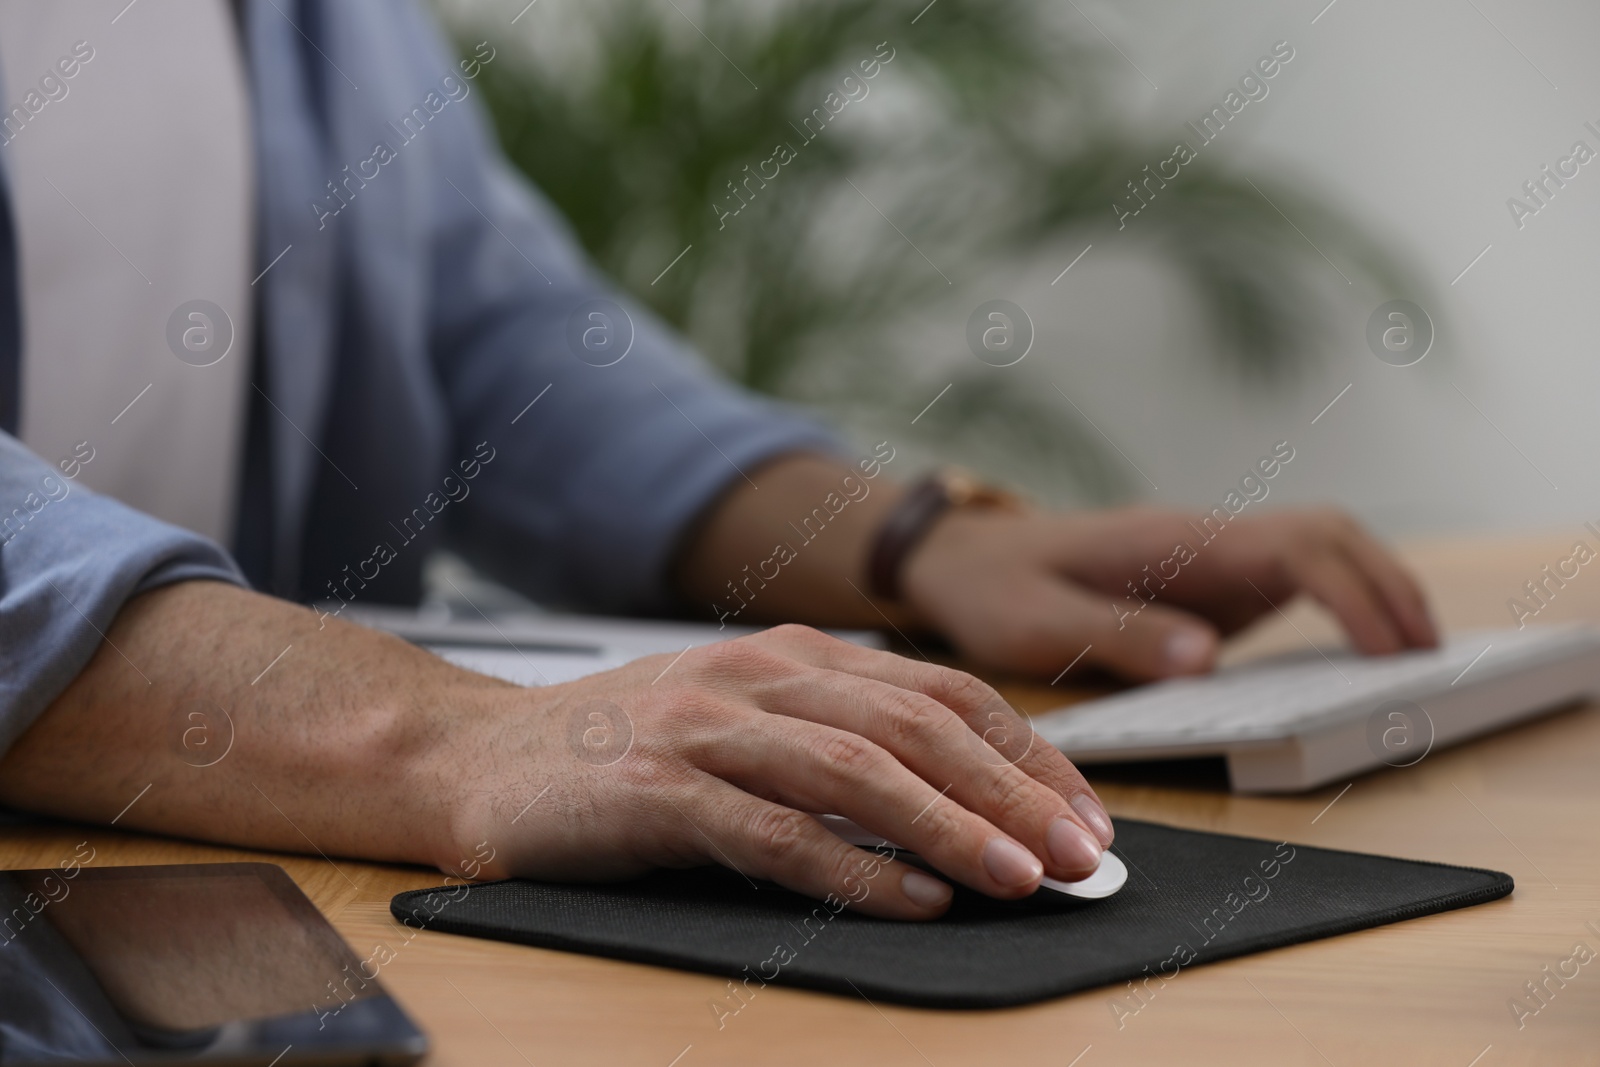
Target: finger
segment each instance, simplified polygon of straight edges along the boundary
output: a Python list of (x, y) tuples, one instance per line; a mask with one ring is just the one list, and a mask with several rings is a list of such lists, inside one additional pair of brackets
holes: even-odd
[(1084, 662), (1104, 668), (1129, 679), (1142, 681), (1209, 671), (1214, 664), (1219, 642), (1218, 634), (1208, 621), (1181, 609), (1136, 597), (1106, 600), (1067, 584), (1052, 582), (1038, 588), (1039, 605), (1029, 609), (1045, 621), (1040, 628), (1041, 639), (1052, 642), (1067, 658), (1084, 651)]
[(700, 788), (676, 805), (688, 825), (685, 832), (707, 860), (727, 866), (749, 879), (765, 879), (824, 902), (826, 920), (846, 906), (883, 918), (927, 920), (947, 911), (954, 892), (940, 880), (906, 864), (885, 860), (882, 853), (870, 852), (845, 843), (806, 813), (757, 797), (708, 775)]
[[(837, 813), (923, 857), (940, 871), (979, 892), (1008, 900), (1034, 893), (1046, 868), (1027, 846), (954, 798), (959, 789), (951, 780), (935, 786), (898, 761), (893, 754), (858, 733), (773, 714), (762, 723), (759, 744), (729, 746), (725, 742), (697, 755), (696, 762), (704, 769), (769, 800), (803, 811)], [(1083, 843), (1084, 861), (1073, 868), (1073, 879), (1085, 877), (1098, 866), (1101, 849), (1087, 833), (1073, 826)]]
[(913, 849), (962, 882), (991, 895), (1014, 896), (1037, 888), (1037, 873), (1072, 881), (1096, 870), (1104, 848), (1061, 794), (998, 756), (953, 711), (929, 697), (871, 679), (824, 669), (780, 682), (759, 695), (761, 705), (768, 710), (832, 728), (826, 759), (840, 765), (837, 774), (817, 765), (812, 752), (789, 755), (810, 779), (826, 782), (837, 791), (824, 800), (862, 804), (861, 809), (813, 808), (847, 815), (863, 825)]
[(1325, 605), (1339, 620), (1357, 648), (1365, 654), (1385, 654), (1398, 651), (1404, 646), (1375, 589), (1349, 557), (1336, 549), (1323, 547), (1289, 560), (1286, 566), (1294, 585)]
[(988, 763), (1003, 759), (1066, 798), (1078, 821), (1107, 848), (1114, 838), (1114, 829), (1102, 801), (1075, 766), (1063, 754), (1038, 736), (1027, 719), (1017, 713), (993, 688), (967, 672), (860, 646), (811, 630), (798, 634), (793, 656), (823, 669), (874, 679), (931, 698), (955, 713), (972, 733), (964, 738)]
[(1438, 645), (1438, 633), (1428, 608), (1426, 597), (1420, 585), (1393, 555), (1358, 525), (1350, 530), (1340, 544), (1378, 593), (1408, 646), (1430, 648)]

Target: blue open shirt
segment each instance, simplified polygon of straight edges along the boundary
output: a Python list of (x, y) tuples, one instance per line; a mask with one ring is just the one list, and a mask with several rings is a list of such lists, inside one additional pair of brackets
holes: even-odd
[[(257, 270), (258, 338), (234, 553), (72, 484), (10, 437), (0, 433), (0, 516), (28, 515), (0, 549), (0, 753), (5, 750), (86, 664), (121, 605), (138, 592), (194, 577), (242, 582), (291, 599), (415, 600), (427, 549), (446, 544), (495, 577), (544, 601), (612, 612), (660, 611), (674, 603), (666, 578), (671, 556), (688, 525), (740, 472), (781, 453), (836, 449), (833, 437), (805, 419), (718, 381), (670, 330), (598, 275), (549, 206), (511, 169), (496, 147), (464, 69), (415, 0), (242, 0), (241, 24), (251, 82), (258, 189)], [(613, 300), (632, 322), (632, 346), (618, 363), (578, 359), (568, 336), (571, 322), (581, 336), (593, 300)]]

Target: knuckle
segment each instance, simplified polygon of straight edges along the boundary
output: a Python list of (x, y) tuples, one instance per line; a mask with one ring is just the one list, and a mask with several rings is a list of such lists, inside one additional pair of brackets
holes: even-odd
[(839, 731), (824, 738), (818, 745), (817, 753), (824, 766), (840, 777), (860, 777), (871, 773), (881, 766), (884, 753), (879, 747), (860, 735)]
[(939, 667), (936, 671), (932, 696), (947, 706), (954, 708), (959, 707), (979, 708), (1001, 700), (997, 691), (972, 674), (950, 668)]
[(701, 666), (714, 670), (719, 668), (744, 664), (752, 658), (762, 654), (762, 650), (747, 638), (714, 643), (699, 651), (698, 657)]
[(632, 758), (621, 760), (605, 768), (606, 772), (616, 776), (628, 794), (650, 799), (647, 810), (660, 811), (666, 808), (671, 798), (682, 795), (691, 785), (696, 776), (690, 764), (675, 751), (658, 749), (637, 751), (630, 754)]
[(792, 809), (771, 806), (755, 816), (749, 827), (750, 836), (757, 849), (774, 865), (781, 866), (792, 864), (802, 856), (810, 839), (813, 822), (810, 817)]
[(722, 718), (720, 701), (710, 693), (696, 685), (674, 691), (661, 700), (656, 714), (652, 717), (661, 720), (667, 728), (666, 733), (680, 733), (688, 729)]
[(1024, 818), (1031, 810), (1035, 794), (1033, 780), (1023, 772), (1009, 766), (1000, 769), (1000, 773), (995, 774), (985, 788), (986, 810), (994, 812), (1000, 820), (1016, 820)]
[(833, 643), (838, 640), (813, 627), (795, 623), (785, 623), (772, 628), (767, 632), (776, 640), (805, 647), (814, 647)]
[(1009, 709), (989, 712), (972, 727), (974, 735), (998, 752), (1008, 763), (1015, 764), (1033, 752), (1037, 738), (1031, 724), (1015, 712)]
[(973, 824), (956, 804), (946, 798), (940, 798), (924, 812), (919, 821), (926, 825), (925, 832), (929, 840), (945, 848), (959, 850), (962, 846), (975, 843), (971, 841)]
[(636, 730), (633, 747), (640, 754), (702, 765), (717, 747), (736, 737), (749, 726), (748, 713), (722, 696), (703, 689), (692, 689), (669, 696), (653, 709), (643, 728)]
[(954, 716), (948, 708), (934, 699), (916, 694), (904, 693), (887, 697), (883, 717), (883, 726), (886, 738), (894, 747), (924, 745), (948, 725)]
[(713, 677), (746, 677), (766, 675), (778, 672), (786, 661), (784, 657), (767, 649), (747, 637), (708, 645), (700, 654), (698, 668)]

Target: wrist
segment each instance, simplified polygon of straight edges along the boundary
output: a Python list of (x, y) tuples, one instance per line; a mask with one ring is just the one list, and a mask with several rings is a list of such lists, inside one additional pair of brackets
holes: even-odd
[(737, 625), (781, 620), (826, 626), (878, 626), (883, 622), (869, 597), (866, 558), (872, 537), (905, 490), (889, 480), (885, 468), (893, 453), (850, 467), (833, 458), (802, 455), (781, 457), (749, 472), (761, 490), (740, 483), (712, 507), (687, 537), (674, 567), (675, 585), (689, 600), (709, 604), (719, 622)]
[(400, 650), (406, 662), (392, 663), (394, 685), (375, 686), (360, 708), (351, 710), (336, 738), (345, 742), (329, 753), (333, 766), (318, 769), (330, 781), (354, 784), (370, 801), (365, 820), (341, 820), (364, 839), (345, 849), (346, 853), (420, 864), (461, 875), (492, 816), (479, 810), (494, 799), (485, 786), (506, 716), (506, 699), (528, 693), (524, 689), (450, 665), (425, 652), (407, 646)]
[(546, 687), (517, 687), (464, 672), (469, 682), (452, 687), (446, 700), (435, 706), (452, 709), (447, 717), (426, 727), (432, 741), (417, 752), (408, 772), (417, 795), (436, 798), (435, 811), (418, 815), (429, 827), (427, 851), (420, 861), (467, 880), (493, 880), (545, 869), (582, 855), (590, 843), (570, 818), (551, 818), (551, 811), (569, 810), (574, 795), (593, 813), (594, 795), (587, 792), (610, 772), (609, 764), (591, 765), (587, 750), (581, 754), (572, 748), (583, 745), (592, 718), (583, 712), (596, 706), (597, 686), (592, 679)]
[(985, 484), (954, 468), (932, 473), (910, 486), (882, 519), (868, 546), (866, 568), (871, 594), (888, 603), (907, 604), (905, 574), (910, 562), (937, 530), (958, 516), (1006, 514), (1015, 516), (1026, 511), (1026, 505), (1017, 494)]

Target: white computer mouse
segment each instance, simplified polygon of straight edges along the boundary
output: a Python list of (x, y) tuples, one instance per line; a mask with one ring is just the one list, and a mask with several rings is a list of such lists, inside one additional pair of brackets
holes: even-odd
[[(1042, 879), (1039, 892), (1086, 900), (1106, 898), (1118, 892), (1127, 881), (1127, 868), (1115, 854), (1108, 851), (1102, 854), (1101, 863), (1094, 873), (1081, 880), (1068, 882), (1046, 877)], [(906, 852), (902, 847), (867, 830), (845, 817), (825, 814), (813, 816), (823, 825), (843, 840), (853, 845), (870, 849), (886, 847)]]

